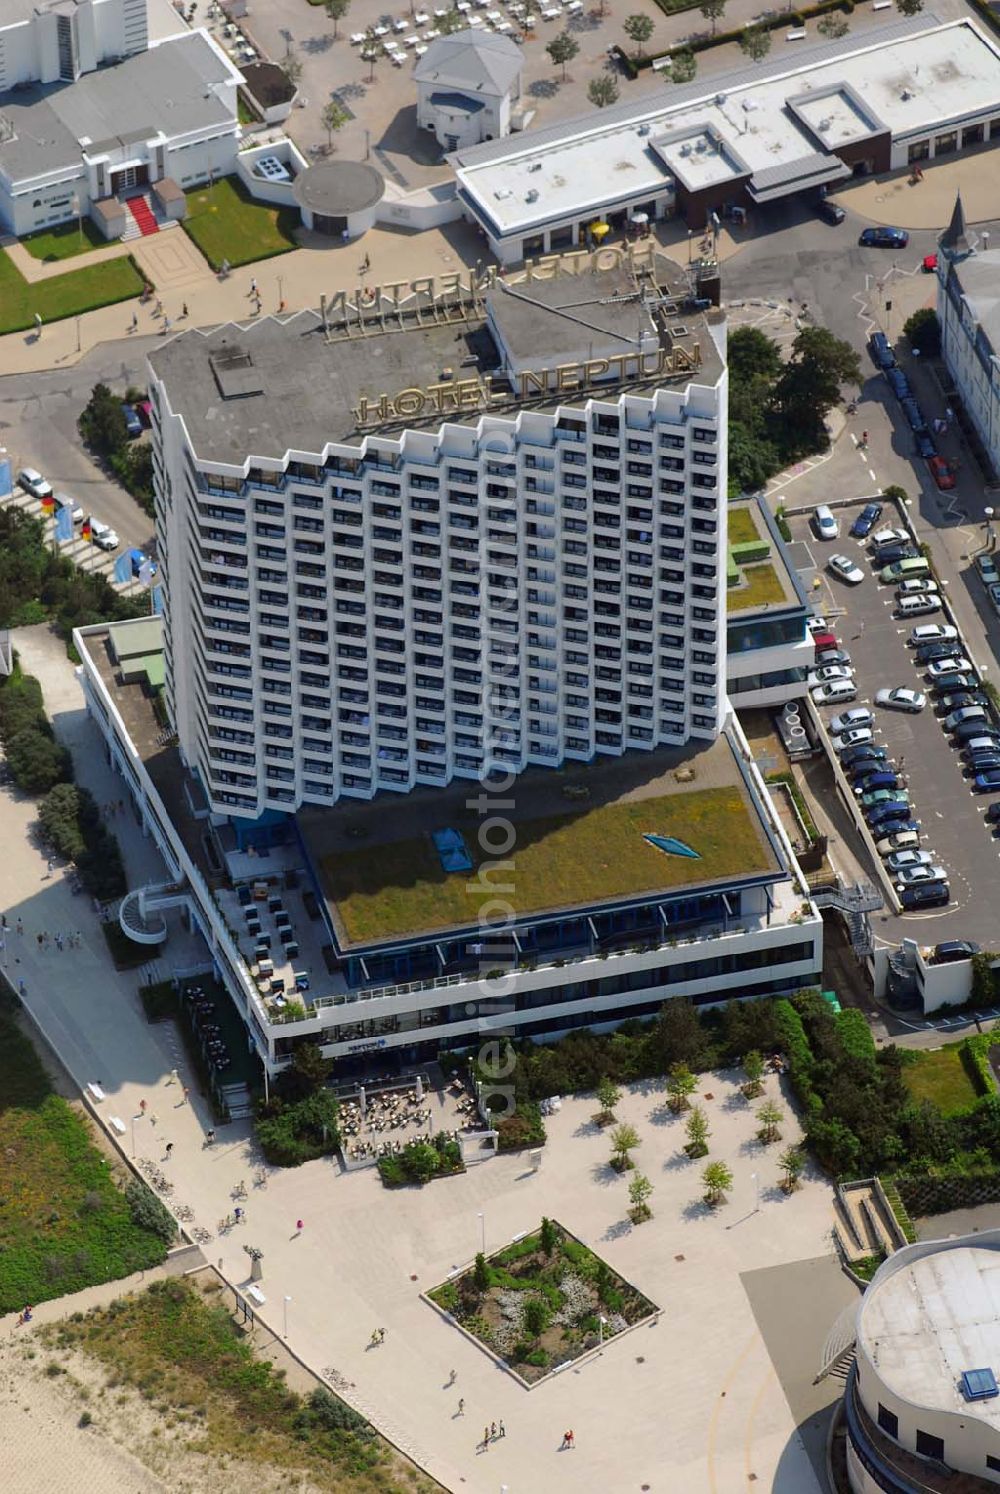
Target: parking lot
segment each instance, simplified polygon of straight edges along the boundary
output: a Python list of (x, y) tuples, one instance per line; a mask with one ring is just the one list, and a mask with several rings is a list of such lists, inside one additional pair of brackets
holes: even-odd
[[(791, 518), (793, 539), (800, 542), (799, 558), (807, 554), (815, 568), (814, 608), (828, 619), (841, 647), (850, 654), (857, 687), (857, 700), (820, 709), (825, 721), (855, 706), (867, 706), (875, 712), (875, 743), (885, 747), (912, 798), (915, 818), (920, 824), (920, 843), (948, 873), (952, 901), (946, 906), (878, 920), (879, 935), (891, 943), (909, 935), (925, 942), (964, 936), (990, 945), (995, 939), (996, 913), (990, 890), (995, 883), (1000, 846), (983, 814), (995, 795), (976, 793), (963, 774), (960, 752), (952, 746), (935, 711), (926, 673), (918, 668), (907, 641), (914, 626), (947, 620), (943, 612), (901, 620), (894, 614), (895, 588), (880, 583), (870, 561), (868, 542), (851, 537), (848, 532), (862, 505), (835, 509), (840, 535), (831, 541), (818, 540), (808, 515)], [(917, 715), (874, 706), (875, 691), (898, 685), (927, 693), (927, 706)], [(825, 567), (831, 555), (840, 553), (857, 562), (865, 577), (861, 584), (849, 585), (831, 576)], [(878, 527), (900, 524), (891, 504), (886, 505)], [(859, 832), (854, 849), (864, 858)], [(973, 649), (970, 659), (977, 668), (982, 663)]]

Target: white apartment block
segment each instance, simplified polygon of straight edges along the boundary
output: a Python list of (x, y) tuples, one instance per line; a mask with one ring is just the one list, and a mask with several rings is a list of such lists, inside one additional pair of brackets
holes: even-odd
[(727, 486), (725, 327), (719, 313), (697, 309), (672, 265), (649, 252), (600, 251), (542, 263), (520, 280), (385, 286), (288, 319), (185, 333), (151, 354), (159, 553), (164, 571), (168, 708), (186, 766), (199, 777), (213, 812), (247, 819), (509, 771), (714, 741), (725, 718), (726, 595), (720, 577)]
[(146, 50), (148, 43), (146, 0), (5, 0), (0, 10), (0, 91), (32, 83), (74, 82), (79, 76), (107, 64)]
[(937, 309), (941, 327), (942, 355), (964, 409), (983, 444), (994, 472), (1000, 472), (1000, 315), (998, 311), (998, 286), (1000, 282), (1000, 252), (994, 249), (973, 250), (966, 233), (963, 209), (958, 197), (950, 225), (940, 240)]

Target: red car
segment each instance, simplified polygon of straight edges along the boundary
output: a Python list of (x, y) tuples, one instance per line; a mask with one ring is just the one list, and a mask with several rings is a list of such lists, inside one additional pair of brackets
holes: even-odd
[(839, 643), (835, 635), (831, 632), (821, 632), (813, 635), (813, 643), (817, 654), (827, 649), (835, 649), (839, 648)]
[(955, 477), (946, 460), (939, 455), (928, 458), (928, 464), (931, 474), (940, 490), (949, 490), (955, 487)]
[(938, 259), (936, 254), (929, 254), (923, 258), (922, 267), (924, 273), (932, 273), (936, 272), (938, 265)]

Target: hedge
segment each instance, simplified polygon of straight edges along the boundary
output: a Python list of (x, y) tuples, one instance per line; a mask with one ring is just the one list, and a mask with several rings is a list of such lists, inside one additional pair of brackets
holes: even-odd
[(981, 1034), (974, 1038), (966, 1038), (960, 1046), (961, 1060), (977, 1093), (982, 1097), (996, 1094), (996, 1087), (988, 1058), (989, 1050), (996, 1044), (992, 1034)]
[[(638, 58), (632, 57), (621, 48), (614, 49), (629, 76), (633, 81), (643, 69), (652, 68), (653, 62), (682, 52), (701, 53), (720, 46), (739, 42), (747, 27), (740, 27), (710, 36), (683, 42), (656, 57), (649, 55)], [(850, 17), (855, 8), (855, 0), (821, 0), (816, 4), (799, 8), (793, 12), (784, 12), (755, 23), (757, 29), (775, 31), (787, 29), (791, 23), (802, 23), (810, 19), (817, 18), (838, 10)], [(660, 0), (655, 2), (668, 14)], [(994, 22), (994, 30), (999, 29)]]
[(876, 1057), (876, 1045), (864, 1014), (858, 1008), (846, 1008), (835, 1014), (834, 1023), (838, 1037), (845, 1051), (853, 1057), (874, 1064)]
[(779, 1032), (779, 1044), (787, 1059), (790, 1083), (794, 1094), (805, 1110), (815, 1114), (821, 1107), (821, 1101), (814, 1091), (812, 1081), (814, 1060), (801, 1017), (787, 998), (781, 998), (774, 1003), (774, 1016)]

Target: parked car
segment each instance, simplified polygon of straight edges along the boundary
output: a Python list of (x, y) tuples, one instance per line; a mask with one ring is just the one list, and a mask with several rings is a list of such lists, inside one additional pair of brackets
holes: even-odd
[(876, 850), (883, 859), (896, 852), (916, 848), (919, 844), (919, 834), (915, 831), (910, 830), (906, 831), (898, 830), (890, 833), (876, 842)]
[(915, 616), (928, 615), (941, 610), (941, 600), (939, 595), (935, 593), (928, 593), (924, 595), (910, 595), (897, 598), (895, 610), (897, 616), (909, 618)]
[(820, 539), (829, 540), (836, 538), (839, 533), (839, 527), (836, 518), (827, 504), (820, 504), (814, 509), (813, 520), (815, 531)]
[(1000, 616), (1000, 583), (992, 585), (989, 589), (989, 597), (991, 605), (996, 613)]
[(995, 559), (992, 554), (987, 553), (978, 555), (975, 560), (975, 566), (980, 579), (984, 585), (988, 587), (1000, 581), (1000, 572), (997, 568)]
[(110, 551), (116, 549), (120, 543), (119, 536), (110, 526), (93, 517), (90, 522), (91, 534), (94, 543), (103, 550)]
[(912, 578), (929, 576), (930, 566), (926, 558), (922, 556), (906, 559), (886, 566), (879, 573), (879, 580), (885, 584), (897, 584)]
[(879, 690), (875, 696), (875, 704), (884, 708), (894, 709), (909, 713), (918, 713), (923, 710), (926, 703), (926, 695), (921, 692), (904, 687), (893, 687)]
[(900, 400), (911, 396), (911, 387), (906, 375), (897, 367), (885, 369), (885, 377), (895, 396)]
[(875, 552), (872, 558), (875, 568), (880, 569), (885, 566), (908, 559), (917, 557), (919, 552), (916, 546), (910, 541), (901, 541), (882, 546)]
[(936, 444), (932, 435), (926, 430), (915, 431), (915, 449), (918, 457), (929, 460), (937, 454)]
[(916, 399), (911, 396), (900, 401), (901, 408), (913, 432), (918, 432), (926, 430), (926, 421), (922, 411)]
[(892, 789), (886, 788), (869, 790), (859, 795), (859, 802), (865, 814), (878, 808), (893, 804), (897, 804), (909, 807), (912, 801), (908, 792), (898, 788)]
[(869, 338), (869, 345), (873, 359), (877, 366), (884, 370), (891, 368), (895, 365), (896, 361), (892, 347), (885, 333), (876, 329)]
[[(882, 515), (883, 505), (876, 502), (868, 502), (864, 507), (852, 525), (850, 533), (854, 538), (867, 538)], [(884, 334), (875, 334), (884, 338)]]
[(952, 640), (958, 638), (958, 628), (948, 623), (930, 623), (916, 626), (912, 630), (908, 640), (911, 645), (915, 646), (935, 641)]
[(958, 646), (954, 640), (937, 640), (918, 645), (914, 650), (914, 661), (920, 667), (926, 666), (932, 662), (954, 656), (954, 650)]
[(873, 712), (868, 707), (856, 707), (833, 718), (829, 724), (829, 730), (833, 733), (840, 734), (853, 729), (871, 727), (874, 722)]
[(932, 882), (947, 883), (948, 877), (945, 868), (936, 864), (914, 866), (902, 869), (896, 877), (897, 885), (907, 887)]
[(930, 963), (935, 964), (943, 964), (970, 959), (981, 950), (979, 944), (969, 940), (948, 940), (934, 946)]
[(950, 900), (950, 890), (946, 883), (929, 882), (922, 885), (904, 888), (900, 894), (900, 900), (905, 910), (918, 910), (922, 908), (946, 905)]
[(807, 675), (807, 684), (809, 688), (835, 681), (853, 679), (853, 672), (850, 667), (844, 664), (825, 664), (816, 668)]
[(931, 688), (934, 695), (940, 699), (945, 695), (959, 690), (974, 689), (978, 687), (979, 681), (976, 675), (970, 672), (955, 672), (948, 675), (943, 675), (933, 682)]
[(905, 529), (898, 526), (887, 526), (878, 530), (871, 535), (870, 544), (876, 549), (886, 545), (898, 542), (905, 542), (910, 540), (910, 533)]
[(1000, 820), (1000, 799), (990, 804), (986, 809), (985, 818), (986, 822), (991, 823), (995, 823)]
[(844, 208), (837, 203), (825, 197), (821, 197), (817, 202), (816, 209), (818, 216), (832, 226), (836, 226), (843, 222), (846, 216)]
[(832, 736), (832, 745), (835, 752), (842, 753), (845, 749), (873, 741), (873, 732), (868, 728), (853, 728)]
[(947, 716), (952, 712), (963, 707), (978, 705), (986, 706), (989, 698), (982, 692), (978, 690), (959, 690), (942, 696), (935, 704), (935, 709), (939, 714)]
[(142, 421), (138, 411), (133, 405), (126, 403), (121, 403), (121, 410), (125, 421), (126, 431), (129, 439), (134, 439), (142, 435), (143, 427)]
[(861, 568), (848, 557), (841, 554), (837, 554), (830, 557), (827, 563), (827, 569), (833, 574), (848, 584), (853, 585), (860, 584), (865, 579), (865, 574)]
[(871, 759), (881, 762), (888, 762), (888, 752), (885, 747), (868, 744), (846, 749), (841, 756), (841, 764), (845, 771), (853, 769), (860, 760)]
[(19, 471), (17, 480), (22, 489), (30, 495), (38, 499), (50, 497), (53, 491), (51, 486), (38, 470), (30, 467), (25, 467)]
[(940, 490), (950, 490), (954, 488), (956, 483), (956, 478), (949, 465), (944, 458), (939, 455), (935, 455), (929, 459), (928, 464), (930, 472)]
[(835, 648), (839, 647), (839, 641), (833, 633), (828, 631), (813, 632), (813, 642), (817, 653), (829, 648)]
[(958, 708), (945, 717), (943, 724), (946, 731), (952, 732), (965, 723), (977, 721), (985, 723), (988, 719), (986, 708), (978, 705), (971, 705)]
[(1000, 769), (1000, 750), (996, 751), (984, 751), (976, 754), (963, 768), (964, 777), (975, 779), (977, 775), (995, 769)]
[(890, 761), (861, 757), (844, 770), (852, 773), (852, 782), (856, 785), (865, 778), (881, 772), (894, 772), (893, 765)]
[(904, 849), (892, 852), (886, 857), (887, 868), (894, 873), (903, 871), (918, 866), (925, 866), (933, 864), (933, 858), (930, 852), (917, 849)]
[(820, 615), (812, 615), (807, 618), (807, 627), (811, 634), (815, 634), (829, 631), (829, 625), (826, 618)]
[(1000, 768), (994, 767), (985, 770), (975, 776), (974, 785), (978, 792), (1000, 792)]
[(961, 655), (954, 655), (932, 660), (928, 666), (928, 673), (933, 680), (955, 672), (965, 672), (971, 670), (972, 666), (971, 661)]
[(68, 494), (60, 492), (55, 494), (56, 508), (69, 507), (71, 511), (71, 515), (73, 524), (81, 524), (84, 518), (84, 510), (78, 499)]
[(909, 242), (909, 234), (906, 230), (894, 227), (884, 226), (864, 228), (859, 237), (859, 245), (866, 247), (901, 248), (906, 247)]
[(912, 811), (908, 804), (893, 801), (879, 806), (869, 811), (866, 817), (873, 833), (881, 833), (886, 830), (900, 830), (904, 829), (919, 830), (919, 824), (910, 818)]
[(933, 578), (924, 578), (915, 578), (904, 581), (896, 588), (896, 595), (898, 599), (923, 595), (938, 594), (938, 584)]
[(994, 750), (1000, 740), (1000, 730), (988, 726), (981, 722), (970, 722), (955, 729), (954, 736), (954, 745), (960, 748), (966, 761), (970, 761), (977, 752)]
[(856, 794), (861, 795), (883, 789), (893, 789), (899, 787), (899, 779), (894, 771), (884, 769), (875, 771), (867, 770), (860, 775), (855, 774), (853, 784)]
[(837, 705), (846, 703), (857, 698), (857, 687), (853, 677), (848, 676), (844, 678), (835, 679), (819, 685), (811, 689), (811, 698), (816, 705)]
[(823, 649), (815, 655), (815, 664), (817, 668), (830, 665), (840, 665), (849, 666), (851, 662), (851, 656), (845, 649)]

